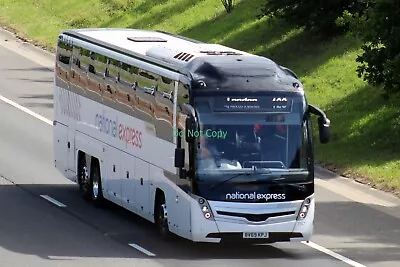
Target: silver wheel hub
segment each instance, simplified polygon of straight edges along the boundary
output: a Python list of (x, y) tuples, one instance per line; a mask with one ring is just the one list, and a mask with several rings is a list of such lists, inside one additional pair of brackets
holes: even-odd
[(84, 176), (83, 179), (84, 177), (84, 182), (87, 182), (88, 181), (89, 173), (88, 175), (88, 170), (87, 166), (84, 166), (83, 169), (84, 173), (83, 171)]
[(93, 181), (93, 195), (95, 199), (96, 197), (97, 199), (98, 195), (99, 186), (97, 181)]
[(167, 220), (167, 209), (166, 204), (162, 204), (164, 205), (161, 205), (163, 213), (163, 219), (166, 220)]

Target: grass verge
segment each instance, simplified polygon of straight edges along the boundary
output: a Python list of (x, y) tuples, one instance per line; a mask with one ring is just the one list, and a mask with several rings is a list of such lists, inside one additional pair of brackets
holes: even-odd
[(400, 97), (395, 97), (385, 101), (380, 95), (381, 89), (368, 85), (357, 77), (355, 59), (360, 51), (360, 42), (350, 37), (336, 37), (328, 40), (297, 29), (291, 28), (281, 22), (264, 18), (260, 20), (256, 19), (262, 0), (246, 1), (238, 1), (232, 13), (226, 14), (221, 3), (213, 0), (80, 0), (61, 1), (57, 0), (20, 1), (3, 0), (0, 9), (0, 22), (17, 31), (20, 35), (48, 48), (53, 52), (59, 31), (68, 28), (99, 27), (116, 27), (160, 29), (180, 34), (207, 42), (216, 42), (270, 58), (293, 69), (301, 78), (305, 85), (309, 101), (325, 109), (332, 122), (332, 142), (327, 145), (316, 145), (316, 158), (322, 165), (343, 175), (369, 183), (374, 187), (399, 194), (400, 190), (400, 114)]

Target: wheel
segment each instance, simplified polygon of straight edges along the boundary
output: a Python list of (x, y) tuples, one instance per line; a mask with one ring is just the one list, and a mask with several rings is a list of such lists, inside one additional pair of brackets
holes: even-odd
[(91, 191), (90, 189), (91, 196), (91, 200), (96, 206), (100, 206), (103, 204), (103, 200), (104, 200), (102, 192), (101, 175), (100, 167), (96, 160), (91, 168), (90, 183)]
[(85, 200), (90, 200), (91, 193), (90, 180), (88, 167), (86, 161), (85, 156), (81, 156), (78, 163), (78, 181), (79, 189), (82, 195)]
[(158, 231), (162, 238), (166, 240), (170, 240), (171, 236), (168, 225), (167, 213), (167, 209), (164, 196), (162, 195), (159, 199), (155, 209), (155, 223)]

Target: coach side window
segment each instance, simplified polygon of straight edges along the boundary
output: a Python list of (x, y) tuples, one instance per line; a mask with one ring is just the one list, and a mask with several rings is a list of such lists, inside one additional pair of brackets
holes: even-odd
[(186, 85), (180, 82), (179, 81), (178, 90), (178, 94), (177, 99), (178, 103), (178, 109), (179, 107), (181, 111), (182, 109), (183, 104), (188, 104), (189, 102), (189, 87)]
[(142, 96), (138, 98), (140, 102), (141, 101), (143, 110), (154, 119), (156, 106), (155, 95), (157, 88), (157, 82), (156, 75), (151, 72), (144, 69), (139, 69), (138, 82), (137, 90), (139, 90), (145, 94), (141, 94), (140, 92), (135, 93)]
[(65, 83), (70, 81), (69, 80), (70, 72), (71, 71), (70, 66), (72, 54), (72, 45), (68, 43), (60, 37), (60, 38), (57, 45), (57, 52), (56, 59), (57, 59), (56, 66), (56, 85), (62, 87), (66, 88), (67, 87)]
[(72, 51), (71, 73), (71, 77), (70, 81), (72, 86), (77, 86), (84, 90), (84, 86), (82, 83), (84, 74), (81, 69), (80, 57), (81, 53), (81, 47), (74, 45), (73, 44)]
[(123, 62), (121, 62), (121, 67), (118, 73), (117, 78), (118, 82), (128, 82), (127, 79), (128, 79), (131, 66), (130, 65)]
[(94, 53), (87, 49), (82, 48), (81, 51), (81, 60), (80, 58), (81, 63), (81, 67), (86, 71), (95, 75), (96, 71), (93, 61), (94, 55)]
[(130, 87), (129, 79), (130, 74), (129, 73), (130, 65), (129, 65), (125, 63), (114, 59), (110, 59), (110, 63), (109, 65), (112, 72), (112, 77), (110, 77), (115, 85), (117, 97), (116, 98), (119, 102), (124, 104), (128, 106), (132, 106), (133, 104), (133, 96)]
[(131, 66), (129, 71), (131, 75), (129, 77), (132, 79), (128, 81), (131, 83), (132, 87), (132, 88), (136, 88), (138, 86), (137, 77), (139, 73), (139, 68), (134, 66)]
[[(177, 104), (177, 113), (176, 120), (177, 120), (176, 124), (177, 129), (174, 130), (181, 132), (179, 131), (185, 132), (186, 115), (183, 108), (183, 105), (189, 103), (189, 86), (186, 85), (181, 82), (178, 83)], [(194, 166), (194, 158), (190, 155), (194, 154), (193, 149), (193, 145), (188, 146), (190, 145), (184, 140), (186, 139), (179, 137), (184, 135), (179, 134), (177, 138), (180, 139), (184, 139), (182, 140), (177, 140), (177, 145), (180, 144), (180, 148), (181, 147), (185, 149), (185, 168), (188, 168), (190, 166)]]
[(105, 76), (110, 79), (110, 83), (111, 81), (113, 82), (115, 81), (115, 77), (117, 76), (118, 69), (120, 64), (118, 60), (111, 58), (107, 58), (105, 66), (105, 70), (103, 71), (107, 74)]
[(70, 64), (70, 62), (72, 54), (72, 45), (71, 45), (66, 42), (62, 40), (59, 40), (58, 45), (58, 60), (62, 63), (68, 65)]
[(102, 76), (106, 69), (107, 58), (103, 55), (96, 53), (92, 53), (93, 63), (93, 65), (95, 69), (99, 76)]
[(94, 57), (96, 70), (98, 74), (98, 81), (102, 90), (102, 94), (103, 98), (114, 102), (116, 90), (115, 85), (112, 80), (111, 77), (113, 73), (112, 64), (111, 65), (113, 59), (109, 58), (103, 54), (99, 54), (97, 53)]
[(80, 67), (85, 71), (88, 71), (90, 56), (90, 51), (84, 48), (81, 48), (80, 50), (80, 54), (79, 63)]
[(174, 85), (173, 80), (162, 76), (159, 77), (161, 77), (161, 82), (159, 83), (160, 91), (161, 95), (162, 93), (163, 98), (165, 98), (169, 100), (170, 103), (171, 101), (171, 106), (173, 105), (174, 97)]
[(156, 110), (156, 116), (158, 120), (163, 120), (168, 122), (170, 128), (171, 126), (170, 133), (172, 130), (173, 123), (174, 101), (174, 93), (173, 95), (174, 88), (174, 84), (171, 79), (169, 79), (161, 75), (154, 75), (157, 82), (155, 90)]
[(183, 104), (188, 104), (189, 102), (189, 87), (186, 85), (180, 82), (179, 82), (178, 86), (177, 103), (177, 125), (179, 129), (183, 130), (185, 129), (185, 125), (186, 115), (183, 110)]
[(140, 88), (149, 94), (154, 95), (153, 89), (154, 89), (156, 84), (157, 84), (156, 78), (152, 73), (148, 71), (143, 69), (139, 69), (138, 77), (137, 75), (138, 81), (137, 79), (138, 87)]
[(72, 61), (73, 65), (74, 65), (79, 68), (80, 68), (80, 60), (79, 60), (81, 52), (81, 47), (79, 47), (75, 45), (74, 44), (72, 52), (72, 56), (73, 60)]

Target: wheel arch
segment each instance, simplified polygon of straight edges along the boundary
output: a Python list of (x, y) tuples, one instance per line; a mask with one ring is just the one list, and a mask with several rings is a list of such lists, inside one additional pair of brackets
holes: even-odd
[(162, 200), (166, 201), (164, 189), (163, 191), (161, 188), (157, 187), (155, 191), (154, 203), (153, 208), (153, 216), (157, 215), (156, 214), (156, 210), (158, 203)]

